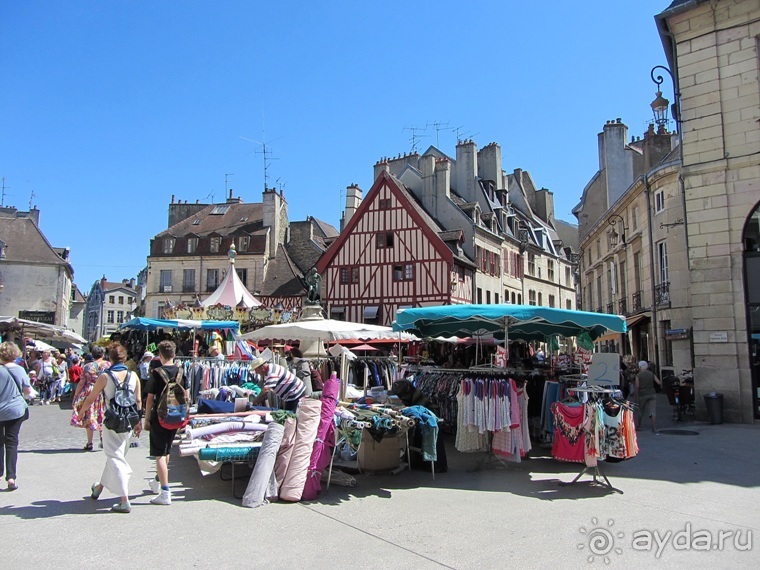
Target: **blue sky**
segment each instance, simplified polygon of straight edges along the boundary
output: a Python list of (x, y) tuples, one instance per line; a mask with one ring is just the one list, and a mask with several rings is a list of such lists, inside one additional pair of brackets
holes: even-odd
[[(338, 226), (346, 186), (354, 183), (368, 191), (377, 159), (412, 151), (412, 130), (439, 123), (449, 128), (417, 131), (420, 151), (432, 144), (454, 157), (457, 129), (481, 147), (496, 141), (502, 148), (504, 170), (527, 169), (538, 186), (554, 191), (557, 218), (575, 222), (571, 211), (597, 167), (597, 134), (608, 119), (622, 118), (632, 135), (644, 134), (655, 90), (649, 69), (666, 61), (653, 18), (670, 0), (551, 2), (483, 1), (385, 2), (136, 1), (6, 0), (0, 6), (0, 175), (6, 179), (4, 205), (27, 211), (30, 202), (41, 210), (41, 228), (53, 246), (70, 248), (76, 283), (85, 294), (104, 273), (111, 282), (135, 276), (146, 263), (150, 238), (166, 228), (170, 198), (217, 203), (225, 199), (225, 183), (247, 202), (259, 202), (264, 185), (263, 141), (268, 144), (268, 185), (284, 189), (291, 221), (312, 215)], [(669, 78), (664, 86), (665, 96), (672, 100)]]

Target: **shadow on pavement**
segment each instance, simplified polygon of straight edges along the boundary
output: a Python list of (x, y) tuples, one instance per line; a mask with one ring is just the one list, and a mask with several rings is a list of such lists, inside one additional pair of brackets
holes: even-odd
[(96, 501), (82, 499), (73, 501), (66, 501), (47, 500), (37, 501), (24, 505), (0, 507), (0, 517), (5, 516), (14, 516), (21, 519), (33, 519), (50, 518), (68, 515), (91, 515), (97, 511), (108, 512), (112, 504), (106, 501), (94, 502)]

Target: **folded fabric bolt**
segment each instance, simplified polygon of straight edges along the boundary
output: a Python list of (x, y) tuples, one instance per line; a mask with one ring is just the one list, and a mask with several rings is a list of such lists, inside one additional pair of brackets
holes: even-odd
[(186, 428), (185, 433), (189, 439), (195, 439), (206, 436), (235, 431), (265, 431), (267, 428), (266, 424), (239, 421), (237, 422), (227, 422), (205, 426), (198, 428)]
[(260, 449), (260, 443), (254, 447), (234, 447), (204, 448), (199, 451), (198, 456), (199, 460), (208, 461), (252, 461), (258, 456)]

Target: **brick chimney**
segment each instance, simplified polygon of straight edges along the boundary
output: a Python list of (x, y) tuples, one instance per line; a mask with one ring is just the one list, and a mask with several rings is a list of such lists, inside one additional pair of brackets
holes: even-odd
[(502, 158), (500, 146), (493, 141), (478, 152), (478, 161), (477, 163), (479, 176), (484, 180), (490, 180), (494, 182), (496, 191), (503, 187), (502, 164)]

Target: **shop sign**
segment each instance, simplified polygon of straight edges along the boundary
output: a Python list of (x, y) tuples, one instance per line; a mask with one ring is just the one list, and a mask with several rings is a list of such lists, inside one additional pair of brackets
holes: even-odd
[(34, 311), (26, 310), (24, 311), (19, 311), (19, 318), (23, 319), (51, 325), (55, 324), (55, 312), (51, 311)]

